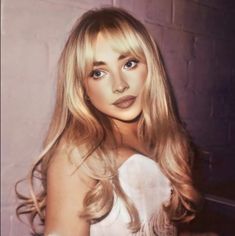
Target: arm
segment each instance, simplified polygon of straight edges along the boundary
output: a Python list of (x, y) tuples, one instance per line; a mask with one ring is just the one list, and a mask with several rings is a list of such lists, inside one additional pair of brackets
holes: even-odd
[(47, 174), (47, 204), (46, 209), (45, 232), (45, 236), (49, 235), (64, 236), (89, 236), (90, 227), (89, 222), (79, 216), (79, 212), (83, 211), (83, 200), (86, 194), (90, 189), (91, 185), (95, 182), (88, 177), (78, 168), (75, 172), (76, 166), (71, 163), (65, 151), (60, 151), (55, 154), (49, 168)]

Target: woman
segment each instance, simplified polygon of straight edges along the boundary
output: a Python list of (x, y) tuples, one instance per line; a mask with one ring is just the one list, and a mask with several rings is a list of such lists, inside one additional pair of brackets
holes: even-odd
[[(89, 11), (80, 18), (73, 28), (62, 53), (59, 62), (58, 83), (56, 105), (42, 154), (32, 170), (30, 175), (31, 197), (27, 198), (19, 194), (18, 195), (24, 202), (17, 208), (17, 214), (30, 213), (32, 226), (35, 233), (33, 225), (34, 217), (39, 216), (44, 225), (44, 235), (61, 235), (66, 236), (85, 235), (176, 235), (175, 221), (188, 221), (194, 218), (196, 207), (200, 198), (198, 193), (193, 186), (191, 168), (193, 154), (191, 150), (189, 140), (172, 107), (172, 102), (165, 74), (158, 51), (153, 39), (141, 23), (124, 10), (116, 8), (104, 8)], [(35, 174), (42, 185), (41, 191), (37, 192), (34, 187)]]

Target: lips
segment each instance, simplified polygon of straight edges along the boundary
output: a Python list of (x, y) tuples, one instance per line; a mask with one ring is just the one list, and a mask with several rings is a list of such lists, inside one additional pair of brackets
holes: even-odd
[(125, 96), (118, 99), (112, 104), (118, 107), (118, 108), (122, 108), (123, 109), (128, 108), (135, 102), (136, 98), (136, 96), (128, 95), (129, 96)]

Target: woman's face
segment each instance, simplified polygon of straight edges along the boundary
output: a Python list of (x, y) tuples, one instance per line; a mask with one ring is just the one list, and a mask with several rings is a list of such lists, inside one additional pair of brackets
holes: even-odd
[(93, 69), (90, 74), (88, 79), (86, 81), (86, 91), (90, 101), (96, 109), (113, 119), (116, 119), (122, 121), (132, 121), (142, 112), (141, 99), (142, 91), (147, 75), (147, 67), (144, 61), (142, 61), (133, 56), (128, 52), (124, 54), (119, 52), (112, 47), (109, 39), (101, 34), (98, 34), (95, 47)]

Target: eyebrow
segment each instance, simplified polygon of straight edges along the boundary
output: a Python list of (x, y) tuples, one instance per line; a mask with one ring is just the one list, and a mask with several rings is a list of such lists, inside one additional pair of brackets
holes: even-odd
[[(97, 66), (106, 65), (106, 63), (102, 61), (94, 61), (93, 64), (93, 66)], [(126, 53), (128, 54), (123, 54), (118, 57), (118, 59), (119, 61), (124, 59), (130, 56), (130, 54)]]

